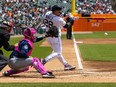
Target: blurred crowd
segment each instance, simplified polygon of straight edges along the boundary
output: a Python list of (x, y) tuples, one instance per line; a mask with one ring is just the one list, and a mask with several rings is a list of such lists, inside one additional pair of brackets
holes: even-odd
[(41, 2), (38, 0), (37, 1), (33, 0), (1, 0), (0, 7), (0, 22), (4, 21), (5, 20), (12, 21), (14, 25), (14, 29), (13, 27), (14, 34), (19, 35), (17, 34), (22, 34), (23, 30), (27, 27), (35, 27), (36, 29), (38, 28), (43, 16), (48, 9), (49, 8), (49, 4), (48, 4), (47, 0), (42, 0)]
[[(0, 0), (0, 22), (5, 21), (3, 20), (8, 20), (13, 22), (14, 26), (13, 31), (15, 35), (22, 34), (23, 30), (27, 27), (34, 27), (38, 30), (39, 30), (41, 23), (42, 19), (43, 21), (44, 14), (52, 7), (50, 6), (54, 6), (47, 2), (51, 0)], [(76, 9), (78, 13), (82, 14), (82, 13), (99, 14), (115, 14), (115, 12), (113, 11), (111, 6), (109, 0), (102, 0), (104, 1), (100, 0), (76, 0)], [(59, 4), (62, 3), (70, 3), (71, 5), (71, 0), (52, 0), (55, 2)], [(61, 7), (65, 10), (69, 11), (70, 8), (71, 10), (71, 8), (70, 6), (68, 10), (64, 6)]]
[(77, 0), (76, 7), (76, 9), (77, 13), (82, 14), (84, 13), (87, 14), (85, 13), (90, 14), (116, 14), (112, 9), (112, 7), (110, 1), (111, 0)]

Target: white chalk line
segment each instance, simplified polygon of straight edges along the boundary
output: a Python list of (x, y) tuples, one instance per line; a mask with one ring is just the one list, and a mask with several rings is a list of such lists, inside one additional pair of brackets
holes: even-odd
[(78, 64), (79, 68), (79, 69), (83, 69), (83, 67), (79, 53), (79, 50), (77, 48), (77, 43), (74, 36), (74, 35), (73, 31), (72, 34), (74, 45), (75, 50), (77, 59)]

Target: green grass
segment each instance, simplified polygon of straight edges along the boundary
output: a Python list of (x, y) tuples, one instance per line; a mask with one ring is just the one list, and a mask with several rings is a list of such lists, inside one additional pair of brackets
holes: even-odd
[[(31, 56), (40, 58), (44, 58), (49, 55), (52, 51), (53, 50), (49, 47), (45, 47), (47, 46), (41, 47), (42, 46), (38, 47), (35, 47), (33, 51)], [(37, 46), (36, 44), (35, 46)]]
[[(81, 52), (81, 56), (83, 57), (83, 60), (90, 61), (116, 61), (116, 53), (115, 52), (116, 48), (116, 44), (78, 44), (79, 48)], [(107, 31), (108, 35), (105, 35), (104, 32), (95, 32), (91, 33), (79, 34), (74, 34), (75, 38), (78, 39), (84, 39), (93, 38), (95, 39), (98, 38), (96, 39), (101, 38), (116, 38), (116, 32), (108, 32)]]
[(116, 32), (108, 32), (107, 31), (108, 35), (105, 35), (104, 32), (95, 32), (91, 33), (87, 33), (83, 34), (85, 33), (81, 34), (74, 34), (74, 35), (76, 39), (79, 38), (77, 39), (82, 38), (116, 38)]
[(114, 44), (80, 44), (78, 45), (81, 52), (81, 54), (84, 60), (88, 60), (91, 61), (89, 60), (94, 61), (116, 61), (116, 52), (115, 54), (116, 49), (116, 45)]
[(0, 87), (115, 87), (116, 85), (115, 83), (9, 83), (5, 84), (7, 83), (2, 83), (1, 85), (0, 83)]

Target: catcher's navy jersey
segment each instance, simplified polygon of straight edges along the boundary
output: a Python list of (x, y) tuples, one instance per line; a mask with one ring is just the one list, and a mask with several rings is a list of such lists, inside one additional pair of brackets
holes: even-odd
[(13, 58), (14, 56), (18, 58), (18, 57), (21, 58), (26, 58), (30, 57), (26, 54), (30, 51), (28, 50), (31, 50), (31, 48), (26, 40), (24, 40), (20, 42), (18, 50), (19, 48), (20, 52), (20, 53), (16, 50), (15, 50), (11, 53), (10, 58)]

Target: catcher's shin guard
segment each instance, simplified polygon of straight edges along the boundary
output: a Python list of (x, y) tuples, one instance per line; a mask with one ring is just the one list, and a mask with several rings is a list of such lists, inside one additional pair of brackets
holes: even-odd
[(8, 58), (4, 56), (1, 54), (0, 55), (0, 72), (7, 64), (8, 66)]
[(33, 58), (32, 64), (35, 69), (42, 74), (46, 73), (46, 70), (42, 64), (39, 60), (38, 58)]

